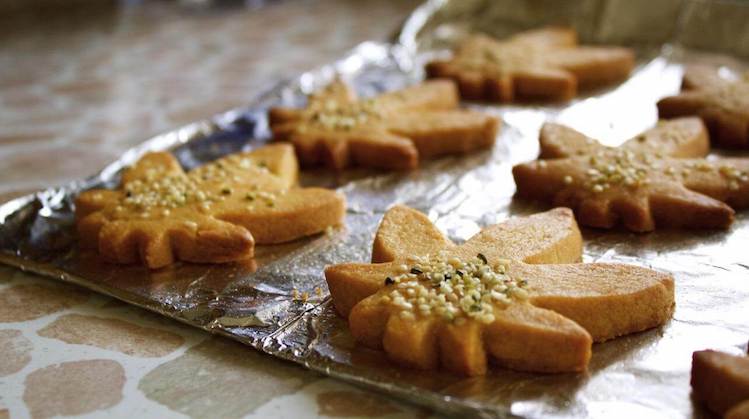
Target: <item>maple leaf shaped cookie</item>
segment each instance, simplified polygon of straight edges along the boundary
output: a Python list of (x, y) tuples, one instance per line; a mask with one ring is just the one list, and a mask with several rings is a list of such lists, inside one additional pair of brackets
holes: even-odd
[(629, 140), (620, 147), (606, 147), (578, 132), (558, 124), (548, 123), (543, 126), (540, 135), (540, 160), (515, 166), (513, 172), (519, 197), (550, 201), (556, 206), (566, 206), (574, 210), (580, 223), (591, 227), (610, 228), (620, 223), (629, 230), (636, 232), (648, 232), (659, 226), (695, 228), (726, 228), (733, 222), (734, 208), (749, 207), (749, 158), (728, 158), (709, 160), (703, 158), (709, 151), (709, 141), (704, 125), (699, 118), (682, 118), (660, 122), (656, 127)]
[(311, 166), (322, 165), (335, 169), (357, 166), (385, 169), (415, 169), (420, 159), (452, 154), (460, 154), (491, 147), (494, 143), (500, 123), (497, 118), (478, 112), (458, 109), (459, 101), (456, 87), (450, 80), (428, 82), (368, 99), (357, 99), (353, 91), (341, 81), (335, 81), (322, 91), (310, 96), (306, 109), (275, 108), (270, 110), (270, 122), (275, 139), (291, 141), (302, 164)]
[(580, 232), (569, 209), (561, 208), (487, 227), (461, 245), (456, 245), (441, 234), (425, 215), (409, 208), (396, 205), (385, 214), (374, 241), (373, 264), (342, 264), (326, 267), (325, 274), (336, 310), (348, 319), (351, 332), (357, 341), (369, 347), (384, 349), (390, 359), (403, 365), (425, 369), (441, 366), (457, 374), (478, 375), (486, 373), (488, 356), (502, 366), (525, 371), (544, 372), (580, 371), (585, 369), (591, 355), (591, 343), (658, 326), (670, 319), (674, 306), (673, 280), (670, 275), (639, 267), (619, 264), (580, 263), (582, 248)]
[(253, 256), (254, 243), (267, 244), (284, 242), (320, 232), (329, 226), (341, 224), (346, 204), (341, 194), (326, 189), (295, 187), (298, 167), (292, 146), (279, 144), (262, 147), (250, 152), (233, 154), (204, 165), (185, 173), (171, 153), (160, 152), (145, 154), (135, 165), (124, 172), (120, 188), (116, 190), (95, 189), (81, 193), (76, 201), (76, 221), (81, 246), (97, 249), (104, 258), (112, 262), (126, 264), (141, 261), (150, 268), (158, 268), (171, 264), (177, 259), (190, 262), (217, 263), (240, 260)]
[(740, 356), (709, 350), (693, 352), (693, 358), (691, 378), (692, 393), (695, 399), (702, 401), (714, 412), (728, 419), (744, 419), (749, 417), (749, 356)]
[(484, 35), (473, 35), (464, 40), (457, 48), (452, 59), (445, 61), (434, 61), (425, 66), (428, 77), (442, 77), (457, 80), (463, 99), (509, 102), (520, 99), (551, 100), (569, 100), (577, 94), (578, 88), (588, 88), (600, 86), (625, 79), (634, 67), (634, 54), (629, 48), (578, 46), (576, 31), (566, 28), (549, 27), (520, 33), (501, 41)]
[(737, 148), (744, 148), (749, 147), (749, 73), (745, 74), (744, 79), (734, 80), (729, 80), (720, 76), (717, 68), (702, 65), (686, 67), (682, 83), (682, 91), (679, 95), (663, 98), (658, 103), (659, 118), (670, 118), (684, 116), (698, 116), (702, 118), (710, 131), (711, 139), (716, 145)]

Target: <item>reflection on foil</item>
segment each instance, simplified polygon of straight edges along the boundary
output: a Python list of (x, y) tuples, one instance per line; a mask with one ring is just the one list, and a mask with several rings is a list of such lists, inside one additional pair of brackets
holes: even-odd
[[(412, 371), (393, 366), (378, 352), (356, 346), (343, 320), (333, 312), (321, 269), (331, 263), (369, 260), (373, 234), (385, 209), (398, 202), (423, 211), (451, 238), (460, 242), (484, 226), (544, 209), (531, 203), (513, 201), (512, 164), (536, 158), (538, 129), (545, 120), (557, 120), (593, 137), (622, 141), (656, 123), (655, 100), (678, 90), (684, 62), (712, 62), (739, 70), (743, 63), (719, 52), (749, 57), (749, 24), (748, 4), (671, 0), (658, 1), (567, 0), (563, 9), (545, 1), (430, 1), (417, 10), (403, 27), (397, 45), (365, 43), (341, 60), (274, 87), (245, 109), (237, 109), (156, 137), (129, 151), (94, 177), (0, 205), (0, 261), (99, 291), (214, 333), (223, 334), (262, 351), (324, 373), (407, 399), (447, 414), (488, 417), (527, 416), (685, 417), (693, 413), (688, 380), (692, 350), (711, 348), (735, 352), (746, 347), (749, 292), (749, 266), (744, 251), (749, 245), (749, 214), (740, 214), (730, 231), (661, 231), (643, 236), (619, 231), (585, 230), (585, 260), (631, 263), (672, 272), (676, 279), (677, 310), (672, 321), (664, 327), (596, 345), (586, 374), (538, 375), (495, 369), (488, 376), (466, 379), (439, 372)], [(364, 96), (405, 86), (422, 78), (421, 64), (435, 56), (449, 54), (447, 48), (467, 32), (479, 30), (501, 35), (551, 22), (575, 25), (585, 42), (629, 43), (638, 49), (638, 67), (630, 79), (617, 87), (588, 93), (567, 104), (466, 105), (504, 118), (504, 127), (494, 149), (461, 158), (448, 158), (427, 162), (416, 172), (391, 174), (354, 170), (338, 175), (313, 170), (302, 177), (303, 184), (338, 187), (350, 202), (345, 227), (292, 243), (257, 247), (255, 261), (221, 265), (178, 264), (158, 271), (103, 263), (96, 255), (78, 252), (73, 228), (72, 198), (83, 188), (116, 186), (119, 171), (146, 151), (170, 149), (187, 169), (225, 154), (261, 146), (269, 137), (265, 109), (274, 105), (302, 106), (305, 96), (341, 74)], [(692, 46), (713, 51), (698, 52)], [(309, 298), (294, 298), (304, 292)]]

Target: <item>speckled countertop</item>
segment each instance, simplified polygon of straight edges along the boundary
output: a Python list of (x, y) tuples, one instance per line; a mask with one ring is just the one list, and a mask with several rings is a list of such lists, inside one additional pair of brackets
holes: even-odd
[[(0, 7), (0, 202), (40, 189), (90, 175), (130, 147), (153, 135), (242, 104), (278, 80), (334, 59), (366, 39), (385, 40), (399, 25), (417, 1), (363, 1), (347, 0), (246, 2), (222, 2), (220, 7), (202, 9), (171, 2), (99, 2), (80, 0), (65, 5), (49, 0), (40, 0), (32, 12), (21, 1), (9, 1)], [(0, 418), (45, 417), (73, 415), (123, 417), (426, 417), (430, 414), (260, 354), (251, 349), (90, 292), (63, 285), (10, 268), (0, 267)]]

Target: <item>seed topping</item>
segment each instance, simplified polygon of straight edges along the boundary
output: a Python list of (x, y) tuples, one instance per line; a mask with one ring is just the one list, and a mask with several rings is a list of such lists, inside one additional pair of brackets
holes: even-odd
[(371, 100), (365, 100), (354, 103), (344, 104), (340, 104), (333, 100), (329, 100), (319, 109), (313, 112), (310, 119), (312, 124), (328, 129), (346, 131), (350, 130), (357, 126), (365, 124), (373, 120), (382, 119), (382, 111), (375, 101)]
[(718, 170), (728, 181), (728, 186), (730, 190), (735, 191), (740, 189), (740, 184), (744, 183), (749, 181), (749, 174), (729, 165), (721, 165)]
[(589, 160), (591, 167), (586, 173), (587, 177), (586, 187), (594, 193), (599, 193), (609, 189), (615, 185), (623, 185), (629, 187), (637, 187), (647, 184), (647, 172), (655, 167), (653, 161), (643, 153), (636, 154), (628, 150), (614, 149), (604, 150), (600, 151), (595, 155), (590, 157)]
[(405, 319), (411, 319), (421, 316), (438, 316), (446, 320), (461, 324), (468, 319), (473, 319), (486, 324), (495, 321), (494, 310), (496, 306), (505, 306), (511, 302), (527, 299), (526, 281), (514, 278), (508, 274), (509, 260), (498, 260), (493, 266), (484, 254), (480, 253), (475, 257), (467, 261), (452, 257), (415, 258), (410, 269), (406, 266), (402, 273), (385, 279), (385, 285), (394, 288), (381, 299), (386, 303), (400, 310), (399, 315)]
[[(207, 164), (196, 169), (193, 174), (187, 176), (167, 174), (164, 170), (154, 169), (147, 170), (143, 179), (137, 179), (124, 185), (124, 196), (118, 206), (120, 213), (126, 208), (144, 213), (148, 213), (152, 209), (159, 208), (158, 214), (165, 216), (171, 214), (169, 210), (189, 205), (195, 205), (203, 211), (209, 211), (212, 203), (226, 200), (236, 192), (226, 184), (230, 181), (238, 182), (242, 180), (238, 175), (243, 171), (252, 167), (262, 171), (268, 171), (267, 167), (255, 164), (249, 159), (237, 156), (230, 156), (221, 161)], [(276, 194), (268, 192), (252, 192), (244, 195), (245, 200), (252, 201), (257, 198), (262, 200), (269, 208), (275, 205)], [(218, 190), (212, 193), (211, 188), (202, 187), (206, 183), (213, 183), (218, 186)]]

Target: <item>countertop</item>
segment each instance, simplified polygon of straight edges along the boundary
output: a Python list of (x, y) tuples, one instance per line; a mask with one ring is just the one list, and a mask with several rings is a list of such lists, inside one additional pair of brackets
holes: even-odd
[[(33, 8), (11, 0), (0, 9), (0, 201), (91, 175), (128, 148), (156, 134), (246, 103), (261, 91), (281, 79), (332, 60), (364, 40), (387, 40), (418, 2), (414, 1), (222, 1), (209, 5), (187, 2), (100, 2), (81, 0), (64, 4), (50, 0), (38, 0)], [(70, 416), (107, 417), (428, 417), (430, 413), (319, 375), (259, 353), (254, 350), (86, 290), (64, 285), (8, 267), (0, 267), (0, 418)]]

